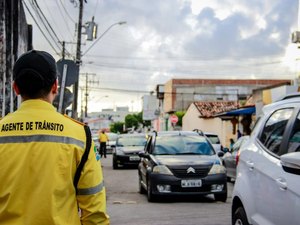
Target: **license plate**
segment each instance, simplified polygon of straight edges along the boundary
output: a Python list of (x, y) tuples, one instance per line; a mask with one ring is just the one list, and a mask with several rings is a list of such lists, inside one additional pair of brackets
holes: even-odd
[(140, 159), (140, 157), (138, 156), (130, 156), (129, 159), (131, 161), (139, 161)]
[(181, 187), (185, 188), (192, 187), (201, 187), (202, 185), (202, 180), (181, 180)]

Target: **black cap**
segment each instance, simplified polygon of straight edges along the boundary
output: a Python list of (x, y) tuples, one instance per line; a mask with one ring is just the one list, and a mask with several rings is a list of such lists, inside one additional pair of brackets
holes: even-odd
[(25, 85), (23, 82), (30, 84), (30, 82), (34, 82), (34, 89), (38, 90), (48, 86), (51, 86), (57, 78), (57, 71), (55, 59), (47, 52), (35, 50), (31, 50), (21, 55), (15, 63), (13, 70), (13, 77), (14, 81), (18, 84)]

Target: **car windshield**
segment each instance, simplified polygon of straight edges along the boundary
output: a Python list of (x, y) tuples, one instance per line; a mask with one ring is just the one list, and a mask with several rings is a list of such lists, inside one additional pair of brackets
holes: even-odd
[(212, 147), (205, 138), (206, 137), (198, 136), (158, 136), (156, 139), (155, 147), (153, 153), (155, 155), (211, 155), (215, 154), (215, 153)]
[(127, 136), (125, 137), (119, 137), (117, 141), (117, 146), (145, 146), (146, 142), (146, 137), (144, 136), (137, 136), (129, 137), (131, 136)]

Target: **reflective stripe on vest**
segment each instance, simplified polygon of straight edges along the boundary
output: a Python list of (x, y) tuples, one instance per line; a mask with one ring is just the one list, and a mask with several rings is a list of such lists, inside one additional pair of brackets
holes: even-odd
[(73, 144), (79, 146), (80, 148), (84, 148), (85, 144), (83, 141), (69, 137), (62, 136), (46, 135), (26, 135), (22, 136), (4, 136), (0, 137), (0, 144), (17, 143), (21, 143), (40, 142), (50, 142), (68, 144)]
[(103, 180), (100, 184), (94, 187), (81, 189), (79, 187), (77, 190), (77, 195), (90, 195), (95, 194), (102, 191), (104, 187), (104, 183)]

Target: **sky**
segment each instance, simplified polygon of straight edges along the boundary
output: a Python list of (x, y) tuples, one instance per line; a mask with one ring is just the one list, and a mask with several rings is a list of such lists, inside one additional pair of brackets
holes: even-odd
[[(299, 50), (297, 44), (291, 43), (291, 33), (298, 30), (298, 0), (144, 0), (85, 0), (83, 12), (83, 24), (93, 19), (98, 25), (98, 41), (87, 41), (85, 35), (82, 35), (82, 64), (80, 68), (79, 110), (83, 99), (86, 80), (88, 76), (88, 111), (99, 111), (103, 108), (111, 108), (128, 106), (131, 111), (142, 111), (142, 95), (148, 95), (155, 90), (157, 84), (163, 84), (174, 78), (219, 79), (294, 79), (298, 77), (299, 65)], [(76, 52), (76, 25), (79, 13), (78, 0), (24, 0), (27, 22), (33, 25), (33, 45), (35, 49), (49, 51), (58, 61), (61, 57), (62, 48), (58, 41), (65, 41), (69, 59), (75, 58)], [(51, 26), (50, 33), (55, 33), (53, 39), (46, 31), (37, 13), (40, 10)], [(127, 23), (122, 25), (117, 24), (123, 21)], [(45, 35), (40, 31), (39, 26)]]

